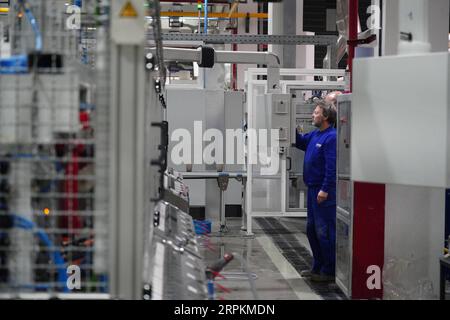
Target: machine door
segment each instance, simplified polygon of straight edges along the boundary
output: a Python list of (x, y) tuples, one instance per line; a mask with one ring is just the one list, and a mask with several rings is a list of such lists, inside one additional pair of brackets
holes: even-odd
[[(307, 204), (307, 188), (303, 181), (303, 172), (304, 152), (294, 147), (289, 148), (286, 168), (287, 166), (287, 211), (306, 212)], [(305, 133), (312, 132), (315, 128), (312, 124), (311, 116), (315, 107), (314, 104), (304, 101), (303, 95), (304, 91), (297, 91), (292, 97), (292, 108), (293, 112), (292, 116), (295, 121), (294, 127), (300, 132)]]

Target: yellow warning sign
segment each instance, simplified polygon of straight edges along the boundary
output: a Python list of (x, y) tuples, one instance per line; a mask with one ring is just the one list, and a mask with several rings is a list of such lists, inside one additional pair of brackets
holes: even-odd
[(129, 1), (127, 1), (127, 2), (120, 12), (120, 17), (130, 18), (134, 18), (138, 17), (138, 14), (132, 3)]

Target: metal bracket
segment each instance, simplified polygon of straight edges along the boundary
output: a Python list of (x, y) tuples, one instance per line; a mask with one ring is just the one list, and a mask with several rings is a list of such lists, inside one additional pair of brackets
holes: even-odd
[(226, 191), (228, 186), (229, 181), (229, 177), (225, 175), (222, 175), (217, 178), (218, 185), (221, 191)]
[(377, 40), (377, 35), (373, 34), (374, 35), (370, 35), (368, 38), (353, 40), (349, 40), (348, 39), (347, 44), (351, 45), (355, 45), (355, 46), (364, 44), (368, 44), (373, 42)]

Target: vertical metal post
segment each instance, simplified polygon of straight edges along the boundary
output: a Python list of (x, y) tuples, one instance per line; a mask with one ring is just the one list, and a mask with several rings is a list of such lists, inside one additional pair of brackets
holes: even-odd
[(338, 68), (337, 59), (337, 44), (332, 44), (334, 45), (329, 45), (327, 48), (328, 64), (326, 67), (326, 68), (331, 69), (336, 69)]
[[(111, 150), (111, 186), (110, 201), (111, 227), (110, 231), (111, 243), (111, 273), (110, 278), (111, 294), (113, 298), (126, 299), (140, 299), (142, 292), (142, 278), (144, 230), (144, 207), (146, 199), (144, 193), (145, 145), (144, 136), (146, 124), (146, 76), (144, 48), (145, 30), (144, 1), (140, 0), (126, 1), (116, 0), (111, 3), (112, 52), (111, 67)], [(123, 17), (124, 7), (130, 2), (137, 16), (127, 11), (131, 16)]]
[(286, 155), (284, 154), (280, 157), (281, 167), (281, 213), (284, 214), (286, 213), (286, 209), (288, 206), (288, 200), (289, 202), (287, 190), (288, 176), (286, 161)]
[(220, 220), (219, 225), (220, 223), (220, 232), (222, 232), (225, 227), (224, 208), (224, 194), (223, 190), (220, 190), (219, 202), (220, 202), (219, 216)]
[(208, 32), (208, 0), (204, 0), (204, 34), (206, 35)]

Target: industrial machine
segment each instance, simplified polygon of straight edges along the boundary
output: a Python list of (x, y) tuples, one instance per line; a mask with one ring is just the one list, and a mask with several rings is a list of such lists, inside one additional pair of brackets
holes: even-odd
[(165, 201), (182, 210), (186, 213), (189, 213), (189, 207), (190, 203), (189, 198), (189, 188), (183, 181), (183, 176), (172, 168), (168, 168), (164, 175), (164, 192), (163, 196)]
[[(398, 21), (397, 30), (389, 30), (400, 35), (390, 50), (398, 55), (378, 57), (359, 58), (354, 60), (352, 96), (339, 97), (338, 201), (337, 226), (337, 283), (350, 298), (416, 299), (436, 299), (439, 291), (439, 258), (443, 253), (444, 236), (445, 189), (449, 187), (448, 126), (448, 116), (449, 104), (448, 92), (449, 72), (449, 55), (445, 46), (448, 30), (448, 1), (406, 1), (400, 0), (397, 5)], [(446, 18), (441, 25), (429, 17), (442, 11)], [(423, 121), (433, 114), (437, 120), (432, 123)], [(427, 138), (425, 132), (433, 132), (432, 140)], [(428, 103), (429, 95), (433, 96), (433, 104)]]
[[(254, 276), (240, 255), (220, 252), (220, 259), (211, 263), (202, 256), (202, 236), (190, 213), (203, 207), (207, 216), (220, 217), (220, 236), (227, 232), (226, 213), (230, 208), (242, 213), (242, 236), (253, 236), (252, 222), (255, 217), (306, 217), (307, 202), (302, 168), (303, 154), (294, 148), (295, 130), (310, 132), (314, 98), (334, 90), (346, 90), (346, 71), (336, 69), (336, 36), (300, 36), (207, 34), (208, 19), (205, 13), (204, 33), (162, 33), (160, 1), (140, 0), (104, 0), (66, 1), (16, 0), (0, 13), (0, 298), (82, 298), (206, 300), (215, 298), (212, 285), (222, 268), (235, 258), (241, 260), (244, 272), (230, 273), (235, 280), (249, 281), (255, 298)], [(428, 8), (443, 1), (399, 0), (399, 55), (355, 60), (353, 73), (354, 93), (338, 98), (338, 186), (336, 283), (351, 298), (433, 298), (437, 290), (438, 258), (441, 253), (445, 189), (450, 187), (449, 172), (449, 53), (434, 48), (434, 24), (428, 21)], [(273, 53), (218, 50), (220, 46), (242, 44), (304, 45), (310, 44), (328, 46), (328, 70), (282, 69), (279, 57)], [(239, 64), (267, 66), (247, 69), (244, 91), (230, 91), (236, 84), (224, 84), (224, 71)], [(170, 30), (200, 30), (200, 12), (197, 27), (190, 27), (178, 18), (169, 19)], [(164, 39), (191, 49), (162, 47)], [(199, 71), (195, 82), (184, 79), (192, 72)], [(386, 88), (386, 78), (397, 85)], [(435, 121), (423, 121), (431, 116)]]
[[(215, 81), (220, 78), (210, 70), (207, 75), (206, 89), (197, 82), (186, 84), (167, 85), (167, 119), (170, 124), (169, 133), (171, 140), (169, 144), (169, 153), (180, 153), (181, 147), (187, 142), (179, 136), (184, 133), (194, 142), (187, 145), (188, 152), (183, 154), (182, 163), (173, 163), (173, 158), (169, 159), (169, 165), (183, 172), (191, 191), (191, 207), (205, 207), (207, 217), (214, 217), (220, 212), (221, 231), (226, 226), (225, 205), (238, 205), (244, 209), (242, 228), (248, 235), (252, 235), (252, 218), (259, 216), (306, 216), (305, 187), (302, 180), (302, 171), (303, 154), (290, 146), (295, 142), (295, 127), (300, 126), (304, 131), (311, 130), (310, 119), (314, 107), (311, 99), (314, 91), (326, 91), (343, 90), (345, 86), (345, 72), (341, 70), (322, 70), (280, 69), (274, 56), (261, 53), (214, 51), (214, 63), (231, 62), (239, 63), (265, 61), (269, 64), (269, 68), (249, 69), (246, 73), (246, 91), (244, 96), (239, 92), (227, 91), (215, 85)], [(204, 134), (214, 129), (220, 138), (225, 138), (223, 145), (224, 152), (211, 163), (206, 163), (202, 156), (208, 149)], [(204, 50), (173, 49), (164, 49), (166, 60), (187, 61), (202, 61), (200, 55), (205, 56)], [(219, 180), (219, 175), (239, 177), (238, 181), (230, 181), (230, 186), (222, 190), (215, 180)], [(297, 80), (284, 80), (292, 76), (300, 78)], [(267, 80), (259, 80), (257, 76), (267, 76)], [(193, 173), (185, 172), (189, 166)], [(227, 146), (230, 141), (234, 143), (232, 147)], [(271, 166), (276, 170), (272, 173)], [(231, 129), (233, 135), (228, 135)], [(221, 196), (225, 189), (225, 196)]]
[[(11, 55), (0, 55), (0, 293), (2, 297), (24, 298), (28, 297), (71, 298), (168, 299), (204, 299), (208, 297), (206, 278), (226, 264), (221, 263), (205, 266), (196, 238), (193, 221), (189, 214), (190, 192), (180, 173), (168, 167), (168, 124), (165, 120), (165, 69), (161, 40), (154, 41), (156, 49), (153, 55), (145, 55), (145, 39), (150, 31), (156, 39), (161, 31), (158, 2), (136, 1), (76, 1), (72, 2), (25, 0), (14, 2), (8, 11)], [(80, 13), (80, 28), (67, 28), (67, 16)], [(152, 16), (150, 28), (146, 29), (146, 18)], [(227, 254), (226, 263), (232, 259)]]
[[(258, 76), (266, 75), (266, 70), (262, 68), (255, 69), (250, 68), (246, 73), (247, 99), (245, 121), (249, 133), (253, 130), (268, 130), (275, 129), (278, 133), (279, 140), (277, 142), (278, 148), (271, 149), (270, 158), (269, 164), (279, 163), (279, 169), (276, 173), (264, 174), (264, 165), (252, 160), (262, 154), (253, 153), (256, 148), (249, 142), (246, 146), (246, 160), (247, 179), (246, 183), (245, 216), (243, 220), (243, 228), (248, 235), (252, 235), (252, 217), (306, 217), (306, 187), (303, 182), (303, 152), (291, 146), (295, 143), (295, 130), (300, 130), (305, 133), (314, 129), (311, 123), (311, 116), (315, 106), (313, 101), (314, 93), (341, 90), (345, 90), (345, 72), (341, 70), (330, 70), (280, 69), (280, 92), (276, 94), (264, 94), (268, 84), (263, 80), (259, 80)], [(259, 146), (263, 145), (265, 148), (264, 142), (258, 141)], [(287, 80), (296, 76), (298, 80)]]
[[(9, 41), (11, 54), (0, 56), (0, 161), (1, 165), (0, 214), (1, 263), (0, 292), (13, 296), (25, 293), (67, 293), (73, 290), (79, 293), (106, 293), (108, 289), (107, 252), (103, 246), (107, 241), (107, 229), (104, 218), (107, 214), (105, 193), (102, 187), (108, 185), (107, 163), (99, 164), (98, 160), (104, 157), (104, 149), (98, 146), (108, 144), (103, 138), (108, 129), (102, 118), (107, 114), (100, 104), (95, 105), (94, 74), (99, 75), (91, 63), (99, 48), (92, 42), (83, 41), (95, 37), (96, 32), (89, 28), (90, 23), (99, 23), (101, 16), (94, 17), (95, 5), (85, 5), (86, 22), (81, 31), (67, 29), (65, 23), (67, 5), (60, 1), (29, 1), (14, 1), (9, 9)], [(69, 289), (67, 282), (70, 276), (69, 266), (76, 266), (81, 284)]]
[(148, 241), (148, 247), (145, 252), (144, 261), (144, 289), (143, 298), (150, 300), (206, 300), (208, 296), (206, 277), (206, 267), (197, 242), (192, 217), (187, 213), (167, 202), (161, 201), (156, 205), (153, 217), (153, 226), (150, 233)]
[[(385, 208), (380, 204), (384, 202), (384, 188), (379, 185), (375, 188), (369, 187), (363, 183), (353, 181), (351, 168), (352, 136), (352, 105), (351, 94), (339, 95), (337, 104), (338, 114), (338, 121), (337, 128), (338, 132), (337, 183), (336, 243), (336, 283), (349, 298), (360, 299), (380, 299), (384, 296), (381, 284), (381, 268), (384, 264), (384, 231)], [(374, 272), (379, 278), (374, 278), (372, 282), (367, 280)]]

